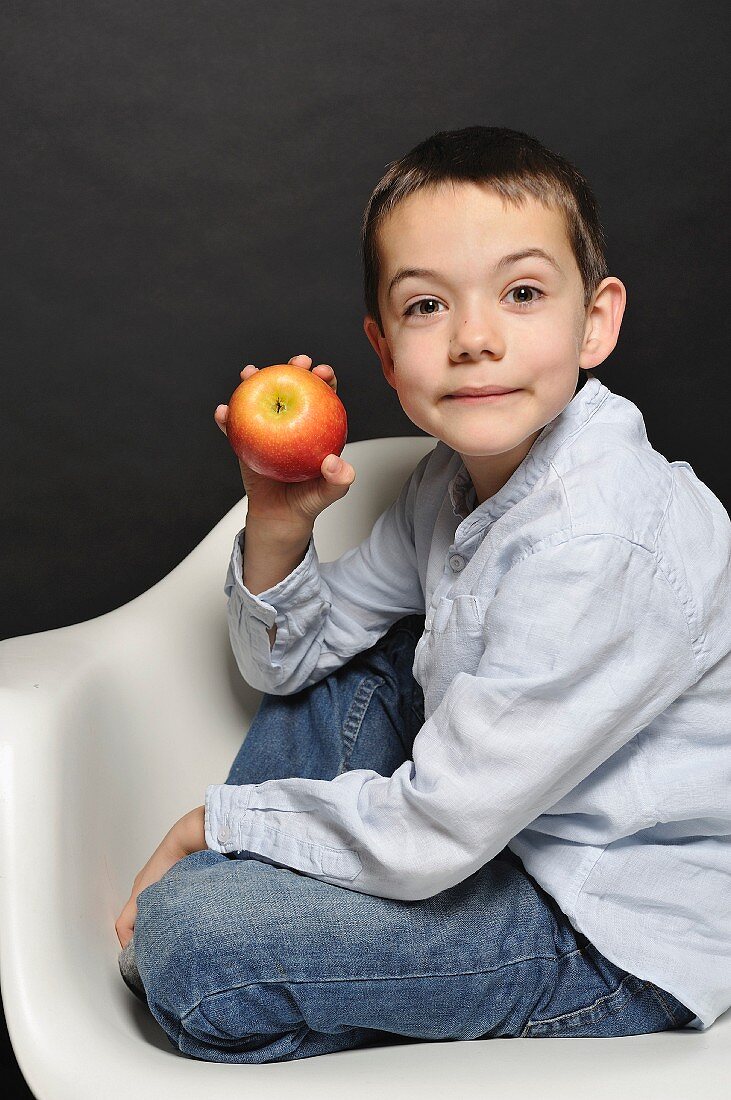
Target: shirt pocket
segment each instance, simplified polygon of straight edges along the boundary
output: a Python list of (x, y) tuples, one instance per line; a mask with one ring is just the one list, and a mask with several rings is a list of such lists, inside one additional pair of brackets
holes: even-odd
[(452, 597), (440, 597), (431, 617), (427, 616), (425, 622), (425, 630), (439, 634), (455, 634), (459, 633), (476, 634), (482, 634), (482, 621), (479, 605), (476, 596), (469, 594), (462, 594)]
[(484, 651), (482, 614), (478, 599), (469, 593), (450, 597), (441, 597), (426, 615), (424, 631), (415, 651), (413, 673), (424, 693), (426, 716), (434, 712), (452, 681), (458, 672), (475, 673)]

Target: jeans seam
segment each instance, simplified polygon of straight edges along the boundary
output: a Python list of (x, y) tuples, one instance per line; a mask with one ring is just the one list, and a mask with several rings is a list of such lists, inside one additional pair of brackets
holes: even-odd
[(551, 961), (555, 960), (553, 954), (521, 957), (495, 967), (487, 967), (475, 970), (448, 972), (371, 975), (363, 977), (325, 978), (259, 978), (251, 981), (229, 985), (223, 988), (207, 992), (180, 1015), (181, 1029), (186, 1019), (205, 1001), (211, 998), (254, 986), (273, 985), (316, 985), (352, 983), (366, 981), (395, 981), (419, 979), (466, 977), (474, 975), (493, 974), (517, 964), (545, 959)]
[(574, 956), (575, 955), (580, 955), (584, 953), (585, 949), (584, 947), (580, 947), (563, 954), (557, 954), (556, 958), (557, 962), (561, 962)]
[(666, 1004), (659, 991), (652, 983), (646, 982), (643, 985), (654, 995), (665, 1011), (670, 1021), (673, 1025), (677, 1026), (679, 1022), (673, 1013), (669, 1005)]
[[(527, 1037), (529, 1032), (533, 1027), (553, 1024), (559, 1021), (565, 1021), (592, 1011), (603, 1003), (616, 997), (622, 989), (625, 984), (632, 980), (638, 980), (632, 975), (628, 973), (614, 990), (598, 998), (590, 1005), (588, 1005), (569, 1013), (563, 1013), (556, 1016), (538, 1020), (529, 1020), (526, 1025), (521, 1037)], [(640, 984), (644, 986), (645, 982)]]
[(380, 677), (367, 676), (362, 678), (354, 695), (342, 728), (342, 733), (345, 744), (345, 751), (340, 773), (341, 775), (347, 769), (364, 717), (373, 694), (382, 681)]

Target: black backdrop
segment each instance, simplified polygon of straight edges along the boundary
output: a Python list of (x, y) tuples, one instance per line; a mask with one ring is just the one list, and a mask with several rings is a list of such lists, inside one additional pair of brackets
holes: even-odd
[(3, 387), (0, 416), (3, 638), (50, 629), (101, 615), (147, 590), (181, 561), (241, 496), (237, 464), (212, 417), (217, 403), (228, 401), (244, 362), (266, 365), (305, 352), (334, 366), (349, 418), (349, 439), (419, 433), (402, 412), (361, 329), (363, 311), (358, 233), (363, 206), (386, 165), (433, 131), (483, 123), (525, 130), (574, 162), (595, 187), (608, 240), (609, 267), (627, 286), (628, 303), (617, 349), (595, 372), (608, 387), (639, 404), (652, 445), (670, 459), (685, 459), (729, 508), (731, 488), (725, 444), (729, 407), (725, 189), (727, 17), (722, 3), (463, 0), (314, 0), (170, 2), (82, 0), (69, 4), (16, 0), (0, 8), (3, 97), (0, 218), (3, 226)]

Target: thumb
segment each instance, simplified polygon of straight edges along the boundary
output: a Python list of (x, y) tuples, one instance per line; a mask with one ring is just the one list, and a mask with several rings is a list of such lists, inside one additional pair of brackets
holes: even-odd
[(321, 472), (328, 484), (334, 488), (348, 489), (355, 479), (355, 470), (350, 464), (340, 457), (334, 454), (329, 454), (323, 461), (321, 468)]

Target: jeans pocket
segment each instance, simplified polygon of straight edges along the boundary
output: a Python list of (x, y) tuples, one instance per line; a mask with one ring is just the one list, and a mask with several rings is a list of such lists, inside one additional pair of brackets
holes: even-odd
[(351, 758), (365, 717), (374, 692), (385, 683), (380, 676), (363, 676), (360, 681), (353, 697), (342, 727), (343, 753), (339, 774), (349, 770)]
[(542, 1020), (530, 1021), (520, 1036), (529, 1038), (556, 1037), (616, 1037), (672, 1030), (685, 1025), (674, 1022), (667, 1008), (648, 983), (628, 973), (620, 982), (617, 988), (597, 998), (589, 1006)]

